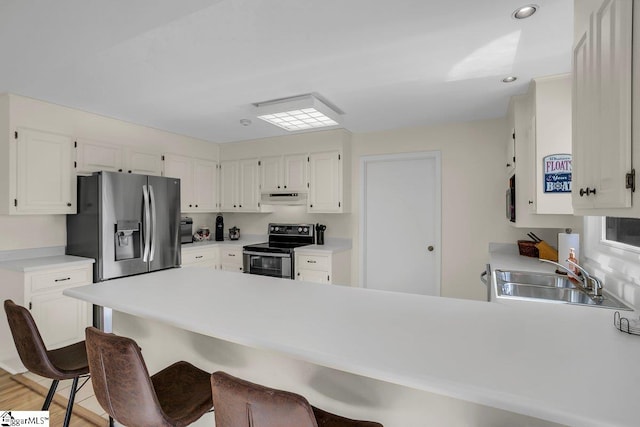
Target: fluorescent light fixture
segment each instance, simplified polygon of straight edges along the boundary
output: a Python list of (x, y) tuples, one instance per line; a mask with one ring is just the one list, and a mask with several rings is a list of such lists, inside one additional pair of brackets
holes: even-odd
[(275, 100), (255, 104), (257, 110), (256, 115), (260, 119), (289, 131), (302, 131), (335, 126), (339, 125), (339, 116), (341, 112), (336, 111), (314, 96), (309, 94), (294, 97)]

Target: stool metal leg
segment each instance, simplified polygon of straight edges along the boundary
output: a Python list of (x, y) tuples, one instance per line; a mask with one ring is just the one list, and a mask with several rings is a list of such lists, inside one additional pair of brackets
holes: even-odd
[(72, 413), (73, 406), (75, 397), (76, 394), (79, 377), (75, 377), (73, 380), (72, 387), (71, 387), (69, 399), (67, 407), (63, 426), (68, 427)]
[(55, 394), (59, 381), (60, 380), (53, 380), (43, 405), (42, 409), (43, 411), (48, 410)]

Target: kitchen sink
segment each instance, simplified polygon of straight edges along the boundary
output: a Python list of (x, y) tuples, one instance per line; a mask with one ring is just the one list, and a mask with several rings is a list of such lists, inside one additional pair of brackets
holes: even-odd
[(555, 274), (536, 273), (517, 271), (510, 271), (496, 270), (496, 276), (498, 280), (504, 283), (512, 283), (561, 288), (576, 288), (576, 285), (568, 277)]
[(634, 310), (604, 290), (602, 297), (592, 296), (578, 286), (567, 277), (548, 273), (536, 273), (517, 271), (495, 270), (496, 282), (496, 297), (503, 298), (536, 301), (540, 301), (581, 305), (631, 311)]

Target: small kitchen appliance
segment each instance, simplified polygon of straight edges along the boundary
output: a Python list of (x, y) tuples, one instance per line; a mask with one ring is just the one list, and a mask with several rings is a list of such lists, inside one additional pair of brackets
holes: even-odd
[(240, 229), (234, 226), (235, 227), (230, 228), (229, 231), (229, 239), (232, 240), (238, 240), (240, 237)]
[(199, 241), (210, 240), (211, 238), (210, 228), (206, 226), (200, 226), (197, 232), (192, 236), (195, 241)]
[(314, 244), (314, 224), (280, 224), (270, 223), (268, 227), (268, 242), (244, 246), (243, 249), (243, 259), (244, 269), (245, 273), (276, 277), (293, 279), (295, 274), (294, 257), (294, 248)]
[(181, 244), (188, 243), (192, 243), (193, 239), (193, 219), (190, 217), (181, 217), (180, 224), (180, 240)]
[(326, 229), (326, 225), (320, 224), (316, 224), (315, 228), (316, 234), (316, 244), (319, 245), (324, 245), (324, 234)]
[(220, 214), (216, 217), (215, 236), (215, 241), (223, 241), (224, 239), (224, 223), (223, 218)]

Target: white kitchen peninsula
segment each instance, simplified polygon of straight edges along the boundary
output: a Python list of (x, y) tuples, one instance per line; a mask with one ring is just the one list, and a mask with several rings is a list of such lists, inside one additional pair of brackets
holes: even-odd
[(556, 423), (580, 426), (636, 426), (638, 421), (636, 402), (640, 401), (640, 338), (615, 331), (610, 310), (550, 304), (529, 304), (515, 308), (507, 305), (325, 285), (204, 269), (179, 268), (65, 290), (64, 294), (114, 309), (114, 332), (136, 338), (152, 373), (180, 357), (210, 371), (221, 369), (256, 382), (301, 393), (314, 404), (347, 416), (375, 420), (389, 427), (424, 426), (550, 426)]

